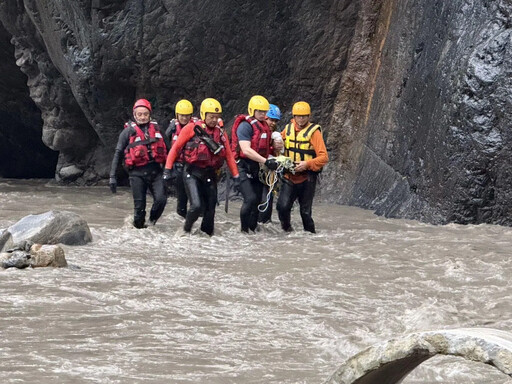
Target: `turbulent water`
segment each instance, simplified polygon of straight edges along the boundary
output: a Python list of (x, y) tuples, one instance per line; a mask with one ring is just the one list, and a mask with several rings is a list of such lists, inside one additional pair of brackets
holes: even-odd
[[(434, 226), (412, 221), (386, 219), (357, 208), (317, 204), (313, 209), (319, 234), (314, 235), (300, 231), (284, 235), (276, 222), (265, 226), (257, 234), (245, 235), (239, 232), (238, 205), (232, 202), (228, 215), (218, 206), (215, 235), (211, 238), (197, 232), (190, 236), (181, 236), (182, 219), (174, 213), (175, 201), (172, 197), (157, 226), (138, 231), (129, 224), (132, 207), (131, 194), (126, 187), (113, 196), (106, 187), (58, 187), (46, 181), (0, 180), (0, 228), (5, 228), (26, 215), (55, 209), (75, 211), (88, 221), (95, 241), (85, 246), (64, 247), (70, 268), (9, 270), (0, 273), (0, 378), (7, 383), (322, 383), (346, 359), (370, 345), (416, 331), (463, 327), (488, 327), (512, 330), (511, 249), (512, 229), (498, 226)], [(490, 367), (456, 358), (435, 357), (414, 370), (403, 383), (512, 383), (512, 379)], [(301, 228), (297, 208), (293, 213), (294, 228)]]

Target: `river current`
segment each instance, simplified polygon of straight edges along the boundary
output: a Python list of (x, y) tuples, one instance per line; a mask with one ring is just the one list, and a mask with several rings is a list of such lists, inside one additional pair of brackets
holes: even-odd
[[(488, 225), (457, 225), (435, 226), (413, 221), (382, 218), (356, 207), (316, 204), (313, 211), (318, 234), (303, 233), (297, 208), (292, 215), (295, 233), (283, 234), (274, 211), (273, 222), (263, 226), (259, 232), (249, 235), (239, 232), (239, 203), (233, 201), (226, 215), (222, 205), (217, 208), (215, 234), (212, 238), (198, 232), (182, 236), (182, 219), (175, 213), (176, 199), (170, 198), (163, 216), (156, 226), (141, 230), (131, 227), (132, 202), (129, 188), (122, 188), (113, 196), (106, 187), (62, 187), (45, 180), (0, 180), (0, 228), (6, 228), (24, 216), (53, 210), (68, 210), (78, 213), (89, 223), (94, 241), (86, 246), (64, 246), (69, 268), (11, 270), (0, 271), (0, 379), (5, 383), (323, 383), (342, 362), (368, 346), (417, 331), (465, 327), (485, 327), (512, 330), (512, 228)], [(512, 384), (512, 379), (490, 367), (452, 357), (435, 357), (414, 370), (403, 383), (486, 383)]]

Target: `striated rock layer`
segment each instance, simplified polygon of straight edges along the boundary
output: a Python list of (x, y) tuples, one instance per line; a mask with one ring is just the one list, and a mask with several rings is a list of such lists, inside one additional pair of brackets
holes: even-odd
[(352, 44), (330, 127), (330, 143), (333, 163), (328, 172), (328, 178), (340, 181), (329, 185), (329, 191), (339, 202), (371, 208), (382, 214), (393, 217), (418, 218), (432, 222), (487, 223), (512, 224), (509, 208), (511, 199), (510, 148), (510, 123), (511, 81), (510, 29), (512, 6), (510, 2), (412, 1), (383, 0), (364, 3)]
[[(172, 116), (174, 103), (183, 96), (192, 100), (197, 107), (204, 97), (216, 97), (222, 102), (227, 120), (245, 110), (248, 98), (261, 92), (289, 113), (293, 102), (303, 99), (310, 101), (317, 121), (323, 125), (332, 161), (323, 173), (322, 196), (330, 201), (367, 207), (387, 216), (423, 219), (432, 222), (487, 223), (512, 224), (508, 213), (511, 197), (509, 108), (510, 100), (510, 31), (512, 4), (503, 0), (494, 2), (381, 0), (261, 1), (136, 0), (55, 2), (39, 0), (5, 0), (0, 3), (0, 19), (15, 48), (15, 62), (28, 79), (29, 94), (41, 112), (43, 143), (59, 153), (56, 178), (65, 182), (91, 183), (106, 177), (116, 140), (135, 97), (147, 97), (154, 104), (154, 115), (163, 125)], [(6, 88), (0, 83), (1, 94)]]

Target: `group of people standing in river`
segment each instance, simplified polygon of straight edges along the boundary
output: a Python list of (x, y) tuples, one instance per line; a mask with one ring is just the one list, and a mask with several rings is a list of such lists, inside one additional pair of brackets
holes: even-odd
[(298, 198), (304, 231), (316, 232), (312, 214), (312, 208), (318, 174), (329, 160), (320, 125), (311, 122), (311, 108), (307, 102), (299, 101), (293, 105), (291, 121), (281, 130), (277, 127), (281, 119), (281, 110), (262, 96), (256, 94), (248, 102), (248, 114), (237, 115), (228, 135), (222, 120), (222, 107), (218, 99), (205, 98), (200, 105), (200, 117), (195, 117), (192, 103), (187, 100), (179, 100), (175, 107), (175, 117), (165, 132), (151, 119), (152, 107), (147, 99), (138, 99), (133, 106), (133, 120), (128, 121), (120, 134), (112, 163), (109, 182), (112, 193), (116, 193), (117, 187), (116, 173), (120, 161), (124, 158), (124, 165), (128, 172), (134, 203), (134, 215), (133, 224), (137, 229), (146, 227), (146, 197), (148, 188), (154, 198), (149, 217), (149, 224), (154, 225), (163, 213), (167, 201), (166, 185), (175, 185), (177, 199), (177, 213), (185, 219), (183, 230), (189, 234), (195, 222), (202, 216), (200, 230), (211, 236), (214, 232), (214, 219), (217, 202), (217, 183), (220, 169), (226, 161), (232, 177), (235, 190), (241, 193), (243, 201), (240, 211), (241, 231), (246, 233), (257, 230), (258, 222), (270, 222), (272, 200), (264, 213), (257, 209), (269, 187), (258, 177), (261, 166), (268, 171), (283, 170), (278, 159), (290, 159), (294, 166), (281, 174), (282, 181), (276, 206), (282, 229), (287, 232), (292, 231), (291, 212), (294, 203)]

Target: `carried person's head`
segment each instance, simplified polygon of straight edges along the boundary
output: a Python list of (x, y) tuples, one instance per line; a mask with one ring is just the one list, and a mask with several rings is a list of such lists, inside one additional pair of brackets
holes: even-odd
[(264, 121), (268, 110), (269, 112), (270, 105), (268, 101), (265, 97), (259, 95), (255, 95), (249, 100), (248, 107), (248, 112), (250, 116), (252, 116), (259, 121)]
[(281, 117), (281, 112), (278, 106), (277, 106), (273, 104), (269, 104), (269, 109), (267, 113), (266, 114), (266, 118), (267, 123), (273, 132), (274, 131), (275, 131), (277, 127), (277, 123), (280, 121)]
[(133, 110), (133, 116), (137, 124), (145, 124), (149, 122), (151, 117), (152, 108), (150, 103), (148, 100), (144, 99), (139, 99), (134, 103)]
[(311, 110), (310, 106), (307, 102), (303, 101), (299, 101), (294, 104), (292, 110), (292, 114), (295, 121), (300, 128), (302, 128), (306, 127), (310, 120)]
[(201, 118), (205, 123), (208, 127), (213, 128), (218, 124), (218, 120), (222, 117), (222, 107), (219, 101), (215, 99), (211, 98), (207, 98), (201, 103), (200, 110), (200, 114)]
[(176, 103), (175, 110), (175, 114), (176, 118), (180, 124), (185, 125), (189, 122), (192, 116), (193, 112), (193, 106), (192, 104), (189, 100), (183, 99)]

